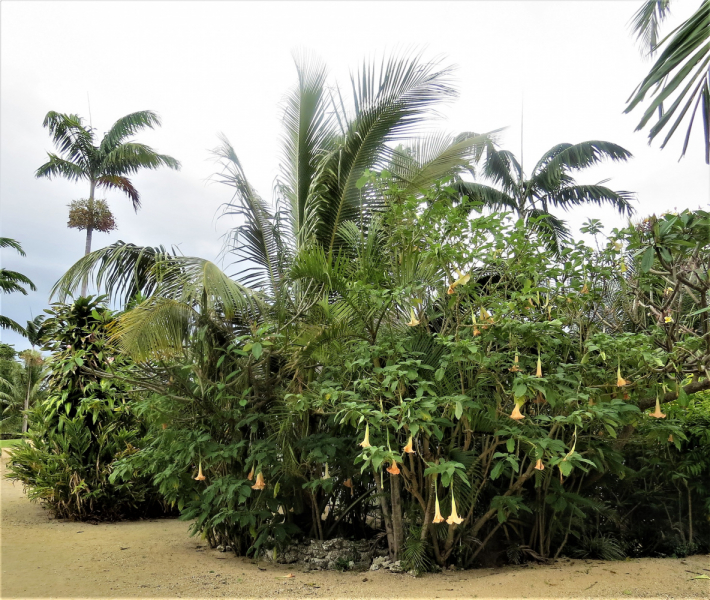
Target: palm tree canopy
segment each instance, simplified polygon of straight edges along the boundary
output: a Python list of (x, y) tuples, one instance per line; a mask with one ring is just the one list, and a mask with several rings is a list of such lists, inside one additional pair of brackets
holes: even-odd
[(453, 185), (459, 193), (496, 210), (512, 210), (529, 221), (532, 228), (538, 232), (551, 250), (558, 252), (562, 244), (569, 236), (569, 231), (564, 221), (549, 213), (552, 207), (567, 211), (584, 204), (611, 205), (622, 215), (630, 216), (634, 213), (631, 203), (635, 196), (630, 192), (613, 190), (605, 186), (606, 180), (593, 184), (578, 184), (572, 174), (607, 160), (623, 162), (632, 157), (630, 152), (618, 145), (605, 141), (593, 140), (575, 144), (565, 143), (556, 145), (543, 154), (534, 167), (530, 176), (526, 177), (522, 166), (511, 151), (497, 149), (491, 142), (487, 145), (486, 156), (480, 175), (482, 179), (490, 181), (493, 185), (476, 182), (459, 181)]
[[(24, 295), (28, 294), (27, 287), (32, 291), (37, 291), (34, 283), (26, 276), (21, 273), (3, 268), (0, 268), (0, 291), (4, 294), (18, 292)], [(26, 335), (26, 330), (17, 322), (7, 317), (0, 315), (0, 329), (9, 329), (22, 335)], [(0, 237), (0, 248), (12, 248), (18, 252), (21, 256), (26, 256), (19, 242), (10, 238)]]
[(98, 188), (118, 190), (127, 195), (136, 211), (140, 206), (140, 195), (128, 177), (142, 169), (156, 169), (162, 166), (178, 170), (181, 163), (172, 157), (158, 153), (148, 146), (129, 140), (133, 135), (146, 128), (152, 129), (160, 125), (159, 117), (153, 111), (141, 111), (127, 115), (116, 121), (97, 146), (95, 142), (95, 130), (84, 125), (82, 118), (77, 115), (49, 111), (42, 125), (48, 129), (59, 154), (48, 153), (48, 161), (37, 169), (35, 176), (39, 178), (62, 177), (71, 181), (87, 180)]

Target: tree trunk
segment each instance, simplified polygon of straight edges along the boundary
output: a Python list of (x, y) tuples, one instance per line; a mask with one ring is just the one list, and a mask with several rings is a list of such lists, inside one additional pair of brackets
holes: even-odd
[(393, 560), (398, 561), (401, 557), (401, 553), (404, 541), (404, 533), (402, 519), (402, 508), (400, 482), (401, 475), (390, 475), (390, 483), (392, 511), (392, 521), (394, 545), (394, 556)]
[[(87, 223), (86, 235), (85, 256), (91, 252), (91, 248), (93, 228), (93, 223), (91, 219), (94, 208), (93, 204), (94, 200), (95, 184), (93, 180), (91, 183), (89, 199), (89, 211), (90, 219), (88, 225)], [(81, 294), (82, 297), (86, 296), (88, 287), (88, 275), (83, 278)]]
[(22, 434), (27, 433), (28, 427), (28, 421), (27, 412), (29, 408), (29, 403), (31, 388), (31, 383), (32, 367), (28, 365), (27, 370), (28, 382), (26, 396), (24, 403), (24, 409), (22, 425)]
[(392, 520), (386, 495), (378, 473), (373, 471), (381, 508), (382, 516), (386, 532), (390, 557), (393, 558), (395, 544), (393, 531)]

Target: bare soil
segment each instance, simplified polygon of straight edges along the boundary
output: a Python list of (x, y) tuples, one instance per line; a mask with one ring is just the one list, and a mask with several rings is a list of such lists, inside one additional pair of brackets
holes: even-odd
[(680, 559), (637, 559), (615, 562), (588, 560), (562, 560), (547, 565), (510, 567), (430, 574), (419, 578), (386, 572), (302, 572), (296, 567), (260, 563), (211, 550), (204, 541), (187, 536), (188, 524), (174, 519), (152, 520), (94, 525), (53, 519), (40, 505), (28, 501), (21, 487), (4, 478), (7, 455), (4, 450), (1, 470), (0, 573), (0, 597), (5, 598), (340, 598), (346, 599), (367, 598), (499, 598), (605, 598), (623, 600), (631, 598), (710, 598), (710, 580), (692, 578), (710, 574), (710, 556), (701, 555)]

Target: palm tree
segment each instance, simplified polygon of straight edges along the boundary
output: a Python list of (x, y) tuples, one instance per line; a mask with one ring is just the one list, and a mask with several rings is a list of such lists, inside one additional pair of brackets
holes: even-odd
[[(710, 164), (710, 0), (703, 0), (694, 14), (666, 36), (659, 40), (659, 25), (669, 13), (670, 0), (647, 0), (635, 14), (633, 20), (633, 28), (649, 55), (662, 51), (646, 76), (629, 99), (625, 112), (628, 113), (645, 100), (649, 92), (652, 97), (636, 129), (641, 131), (656, 113), (658, 119), (649, 131), (649, 143), (668, 126), (669, 128), (660, 148), (664, 148), (690, 110), (690, 117), (682, 150), (681, 157), (685, 155), (698, 108), (701, 112), (704, 128), (704, 144), (705, 162)], [(675, 93), (675, 98), (669, 107), (664, 106)]]
[(512, 211), (528, 222), (531, 229), (537, 232), (550, 250), (558, 253), (570, 233), (565, 222), (550, 212), (552, 208), (559, 208), (565, 211), (584, 204), (607, 204), (616, 208), (622, 216), (634, 213), (630, 201), (635, 197), (631, 192), (615, 191), (603, 185), (606, 181), (595, 184), (578, 184), (570, 173), (595, 165), (606, 159), (625, 161), (632, 156), (630, 152), (613, 143), (601, 141), (588, 141), (576, 144), (562, 143), (545, 152), (534, 167), (530, 176), (526, 177), (522, 166), (510, 151), (496, 149), (492, 143), (488, 145), (484, 164), (481, 173), (482, 178), (491, 182), (493, 186), (478, 182), (459, 181), (454, 186), (458, 192), (495, 210)]
[[(30, 279), (21, 273), (0, 268), (0, 290), (5, 293), (19, 292), (27, 296), (27, 289), (23, 286), (27, 286), (31, 291), (36, 291), (36, 287)], [(19, 324), (10, 318), (0, 315), (0, 328), (12, 330), (22, 335), (26, 335), (25, 329)], [(8, 238), (0, 237), (0, 248), (14, 248), (20, 255), (24, 257), (25, 253), (19, 243), (15, 240)]]
[[(131, 140), (132, 136), (146, 128), (152, 129), (161, 124), (157, 114), (151, 111), (141, 111), (127, 115), (116, 121), (97, 146), (95, 142), (95, 129), (85, 126), (81, 117), (73, 114), (64, 114), (51, 111), (44, 118), (43, 126), (48, 128), (59, 154), (48, 153), (49, 160), (37, 169), (35, 176), (39, 178), (63, 177), (72, 181), (84, 180), (89, 182), (88, 212), (93, 210), (95, 189), (119, 190), (127, 195), (136, 211), (140, 206), (140, 195), (128, 177), (142, 169), (156, 169), (163, 166), (178, 170), (181, 164), (171, 156), (159, 154), (149, 147)], [(93, 229), (91, 222), (86, 225), (86, 242), (85, 255), (90, 253)], [(86, 285), (82, 285), (82, 295), (86, 295)]]

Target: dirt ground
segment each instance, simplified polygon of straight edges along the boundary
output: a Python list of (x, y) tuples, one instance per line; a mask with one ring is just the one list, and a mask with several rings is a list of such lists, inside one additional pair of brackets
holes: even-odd
[(430, 574), (419, 578), (386, 572), (301, 572), (297, 566), (275, 566), (267, 563), (253, 564), (250, 560), (210, 550), (203, 540), (188, 537), (186, 523), (172, 519), (93, 525), (52, 519), (44, 509), (26, 499), (21, 486), (4, 479), (6, 456), (4, 451), (2, 463), (0, 542), (1, 575), (0, 594), (2, 598), (336, 598), (350, 599), (363, 598), (529, 598), (710, 598), (710, 580), (691, 579), (700, 575), (710, 575), (710, 556), (695, 556), (684, 559), (638, 559), (616, 562), (584, 560), (563, 560), (549, 565), (511, 567)]

